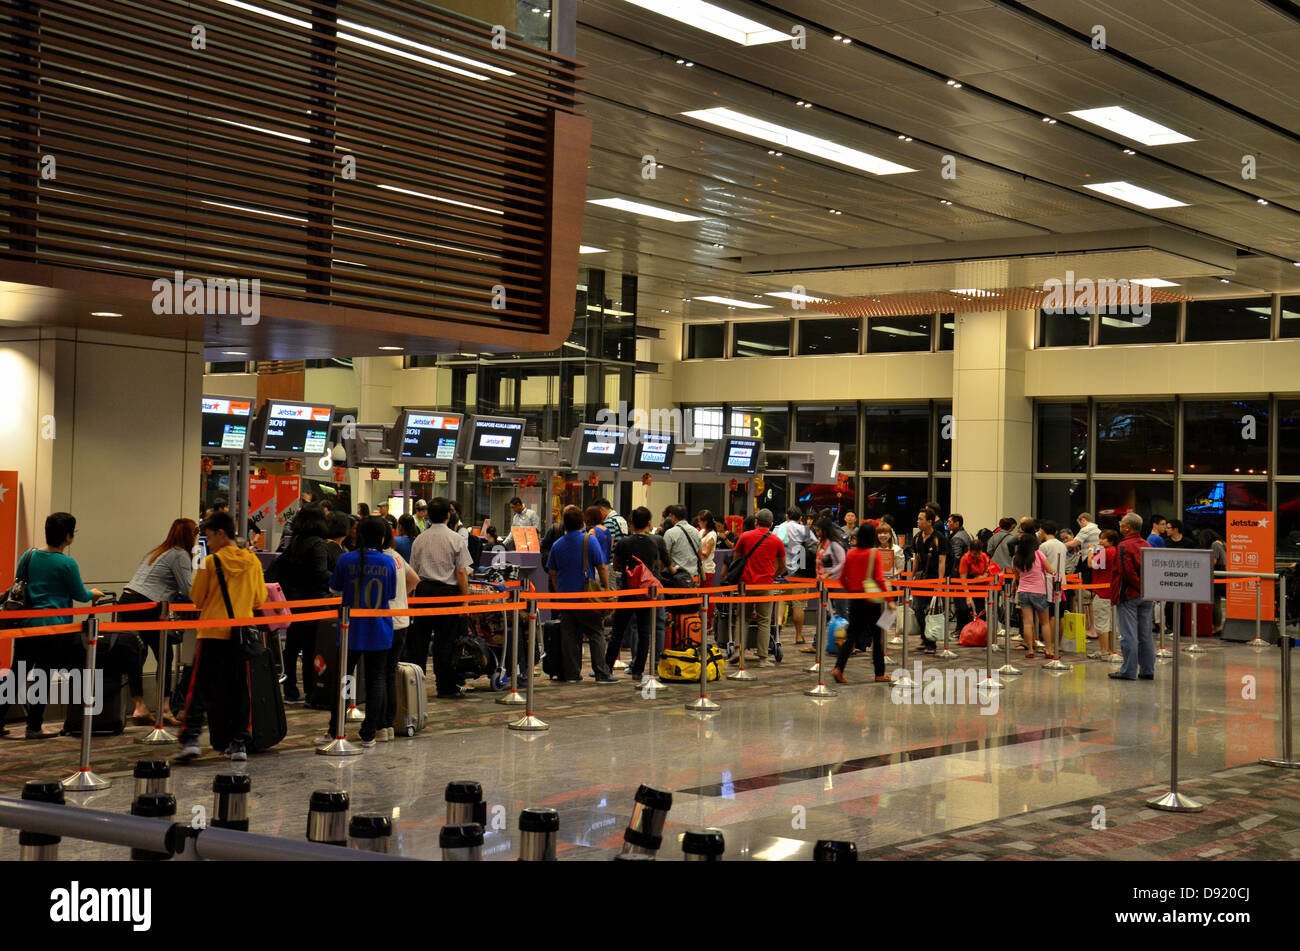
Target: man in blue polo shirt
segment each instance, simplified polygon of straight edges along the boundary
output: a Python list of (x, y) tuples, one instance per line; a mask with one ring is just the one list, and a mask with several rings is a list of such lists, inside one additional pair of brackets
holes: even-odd
[(1167, 548), (1166, 533), (1168, 529), (1168, 524), (1164, 516), (1156, 514), (1152, 516), (1152, 529), (1150, 534), (1147, 539), (1148, 546), (1156, 547)]
[[(330, 589), (341, 595), (342, 603), (351, 608), (388, 609), (396, 593), (396, 569), (394, 561), (382, 552), (386, 531), (386, 522), (377, 516), (361, 520), (358, 529), (358, 550), (346, 553), (339, 558), (330, 581)], [(365, 717), (359, 730), (363, 747), (372, 747), (377, 739), (393, 740), (392, 723), (384, 721), (387, 704), (387, 678), (388, 656), (393, 640), (393, 619), (389, 617), (360, 617), (349, 619), (348, 670), (353, 671), (358, 660), (363, 658), (366, 690)], [(331, 706), (330, 737), (338, 737), (337, 700)]]
[[(554, 592), (582, 592), (588, 579), (599, 578), (605, 588), (609, 588), (608, 569), (601, 546), (594, 535), (583, 531), (584, 521), (582, 509), (570, 504), (562, 512), (563, 535), (551, 545), (546, 564)], [(593, 610), (564, 610), (559, 611), (561, 627), (562, 680), (569, 682), (582, 682), (581, 649), (584, 638), (588, 644), (597, 684), (617, 684), (606, 661), (606, 642), (600, 612)], [(591, 602), (578, 599), (574, 604), (585, 604)]]

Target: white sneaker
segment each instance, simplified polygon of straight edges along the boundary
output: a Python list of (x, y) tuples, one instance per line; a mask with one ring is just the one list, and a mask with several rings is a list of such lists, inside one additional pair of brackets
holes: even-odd
[(622, 670), (627, 669), (627, 664), (620, 659), (616, 659), (613, 665), (613, 670)]
[(1102, 656), (1100, 651), (1094, 651), (1089, 651), (1086, 655), (1088, 659), (1100, 659)]
[(760, 668), (771, 668), (777, 665), (769, 659), (765, 658), (756, 665)]

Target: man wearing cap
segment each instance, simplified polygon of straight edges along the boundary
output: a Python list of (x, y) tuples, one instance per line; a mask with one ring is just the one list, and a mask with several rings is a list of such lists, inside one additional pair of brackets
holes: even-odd
[(414, 504), (414, 510), (413, 514), (417, 525), (421, 531), (427, 530), (431, 524), (428, 519), (428, 509), (427, 502), (423, 499), (417, 499)]

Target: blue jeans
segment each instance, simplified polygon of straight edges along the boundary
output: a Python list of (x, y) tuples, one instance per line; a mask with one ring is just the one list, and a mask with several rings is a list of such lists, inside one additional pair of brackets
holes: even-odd
[(1116, 605), (1119, 626), (1121, 650), (1123, 659), (1118, 675), (1122, 678), (1135, 679), (1139, 674), (1154, 675), (1155, 651), (1152, 629), (1152, 603), (1141, 598), (1133, 598)]

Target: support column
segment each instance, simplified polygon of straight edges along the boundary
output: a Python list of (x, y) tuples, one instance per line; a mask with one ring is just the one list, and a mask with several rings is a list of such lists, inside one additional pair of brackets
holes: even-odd
[(980, 527), (994, 527), (1001, 516), (1022, 517), (1034, 509), (1032, 474), (1032, 402), (1025, 394), (1025, 357), (1030, 345), (1035, 314), (1031, 310), (988, 313), (960, 313), (956, 315), (953, 370), (953, 412), (952, 509), (962, 514), (972, 533)]

